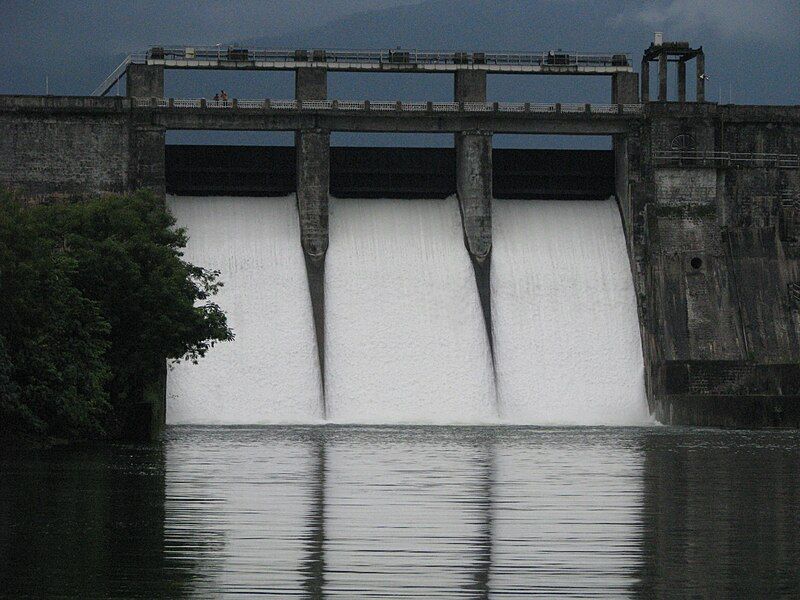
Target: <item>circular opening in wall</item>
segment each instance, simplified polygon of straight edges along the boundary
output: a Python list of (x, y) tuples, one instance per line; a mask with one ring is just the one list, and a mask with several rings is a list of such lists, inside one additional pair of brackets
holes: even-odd
[(690, 262), (692, 268), (697, 269), (699, 269), (702, 265), (702, 260), (698, 257), (693, 257)]

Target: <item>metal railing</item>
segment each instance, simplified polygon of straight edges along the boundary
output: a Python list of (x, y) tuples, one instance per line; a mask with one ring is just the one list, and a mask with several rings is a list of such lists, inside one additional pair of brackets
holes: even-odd
[(132, 55), (134, 62), (187, 61), (289, 63), (325, 63), (411, 65), (443, 65), (457, 67), (465, 65), (531, 66), (564, 67), (586, 66), (601, 67), (630, 67), (627, 53), (587, 53), (557, 50), (530, 52), (505, 52), (423, 51), (415, 49), (351, 49), (339, 50), (317, 49), (269, 49), (227, 46), (166, 46), (152, 48), (146, 52)]
[(669, 150), (665, 151), (653, 151), (653, 157), (656, 162), (671, 164), (689, 164), (721, 166), (775, 167), (779, 168), (794, 169), (800, 168), (800, 155), (796, 154), (768, 153), (743, 153), (720, 151)]
[(198, 109), (202, 108), (217, 109), (266, 110), (355, 111), (398, 112), (458, 112), (481, 113), (489, 112), (512, 113), (565, 113), (614, 114), (637, 115), (642, 113), (642, 104), (585, 104), (569, 103), (563, 104), (477, 102), (418, 102), (384, 101), (298, 100), (226, 100), (151, 98), (133, 98), (133, 105), (138, 108)]
[(99, 86), (92, 91), (91, 96), (102, 96), (106, 94), (126, 72), (129, 65), (132, 61), (132, 55), (128, 55)]

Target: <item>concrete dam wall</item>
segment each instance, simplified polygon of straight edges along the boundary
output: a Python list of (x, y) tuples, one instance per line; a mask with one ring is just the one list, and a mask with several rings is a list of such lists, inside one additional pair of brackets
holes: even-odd
[[(396, 183), (411, 191), (430, 185), (436, 197), (455, 186), (466, 246), (472, 262), (485, 321), (493, 315), (491, 280), (493, 237), (492, 207), (503, 185), (536, 191), (536, 168), (517, 185), (493, 172), (502, 168), (502, 152), (491, 148), (492, 132), (517, 128), (526, 132), (595, 133), (604, 131), (614, 137), (614, 187), (634, 284), (645, 371), (647, 397), (651, 412), (664, 423), (735, 426), (800, 426), (800, 120), (800, 107), (735, 106), (661, 101), (645, 103), (636, 115), (579, 115), (485, 112), (470, 114), (385, 113), (373, 123), (367, 114), (341, 121), (350, 130), (359, 126), (454, 131), (455, 168), (444, 174), (430, 164), (453, 165), (445, 152), (410, 179), (408, 170), (386, 174), (374, 188), (375, 195)], [(140, 109), (128, 98), (0, 96), (0, 184), (24, 195), (48, 198), (149, 188), (164, 196), (168, 171), (164, 140), (167, 127), (214, 127), (216, 112), (206, 109)], [(304, 128), (297, 135), (294, 169), (301, 246), (304, 251), (318, 339), (322, 339), (326, 254), (329, 248), (329, 193), (344, 185), (335, 178), (349, 167), (329, 145), (329, 131), (319, 125), (336, 126), (338, 116), (300, 109), (290, 116), (275, 116), (265, 108), (259, 117), (242, 109), (220, 117), (221, 128)], [(352, 169), (349, 183), (353, 196), (366, 190)], [(191, 168), (175, 179), (191, 186)], [(383, 163), (375, 155), (366, 162)], [(291, 185), (284, 174), (281, 186)]]

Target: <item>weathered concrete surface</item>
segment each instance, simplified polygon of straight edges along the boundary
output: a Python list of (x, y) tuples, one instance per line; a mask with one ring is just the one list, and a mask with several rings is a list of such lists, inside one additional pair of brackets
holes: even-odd
[(148, 123), (169, 129), (190, 130), (243, 130), (266, 131), (297, 131), (307, 129), (356, 132), (393, 132), (456, 133), (466, 131), (483, 131), (497, 133), (588, 135), (626, 134), (643, 118), (637, 114), (569, 112), (487, 112), (385, 111), (341, 111), (306, 109), (289, 111), (284, 109), (246, 109), (182, 108), (178, 109), (139, 107), (134, 112), (141, 113)]
[[(318, 357), (323, 386), (325, 381), (324, 290), (324, 278), (325, 258), (329, 241), (328, 214), (329, 210), (330, 152), (330, 132), (305, 130), (295, 133), (297, 203), (300, 221), (301, 241), (304, 252), (317, 342)], [(323, 415), (326, 408), (323, 404)]]
[(616, 162), (627, 169), (627, 182), (620, 198), (638, 297), (650, 407), (657, 417), (666, 423), (731, 426), (798, 426), (798, 387), (800, 380), (800, 305), (792, 299), (791, 286), (800, 280), (800, 251), (794, 231), (800, 195), (800, 175), (797, 168), (779, 168), (758, 163), (730, 166), (696, 163), (679, 166), (654, 159), (653, 153), (682, 143), (701, 151), (797, 153), (800, 142), (800, 107), (719, 107), (707, 104), (650, 104), (640, 131), (624, 139), (624, 151)]
[(639, 103), (639, 77), (637, 73), (632, 72), (626, 73), (617, 73), (612, 78), (612, 103), (617, 104), (635, 104)]
[(323, 100), (327, 98), (327, 71), (323, 68), (304, 67), (295, 70), (295, 98), (302, 100)]
[(126, 95), (129, 97), (160, 98), (164, 97), (164, 70), (163, 66), (153, 66), (149, 65), (132, 63), (128, 67), (126, 75)]
[(130, 129), (129, 110), (125, 101), (118, 98), (65, 98), (33, 96), (0, 97), (0, 186), (16, 190), (28, 196), (63, 196), (102, 193), (121, 193), (130, 188), (129, 166), (130, 158)]
[(454, 73), (454, 100), (457, 102), (486, 102), (486, 71), (470, 70), (461, 70)]
[(487, 257), (491, 249), (492, 240), (491, 233), (492, 164), (491, 134), (470, 132), (458, 135), (456, 141), (456, 180), (459, 203), (461, 208), (464, 231), (467, 247), (471, 254), (480, 260)]
[(151, 123), (148, 115), (132, 112), (130, 100), (122, 98), (33, 96), (0, 96), (0, 185), (17, 190), (28, 196), (59, 196), (119, 193), (147, 187), (160, 196), (164, 196), (164, 126)]

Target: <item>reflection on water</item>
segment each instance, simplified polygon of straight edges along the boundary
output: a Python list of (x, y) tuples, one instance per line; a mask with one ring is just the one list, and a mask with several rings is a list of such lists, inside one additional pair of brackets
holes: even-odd
[(328, 427), (170, 428), (162, 445), (63, 449), (3, 456), (0, 460), (0, 596), (32, 596), (174, 598), (264, 594), (276, 597), (330, 598), (681, 597), (787, 597), (800, 593), (800, 434), (793, 432), (735, 432), (657, 428), (480, 428)]

